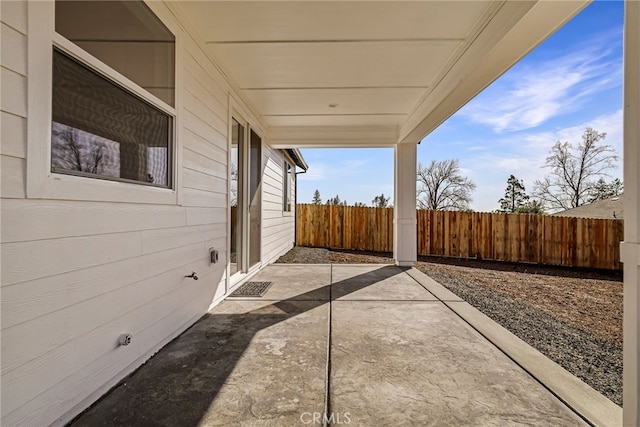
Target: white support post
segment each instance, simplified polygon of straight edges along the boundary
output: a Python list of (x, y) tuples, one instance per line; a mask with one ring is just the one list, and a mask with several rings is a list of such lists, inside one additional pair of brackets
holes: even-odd
[(640, 174), (640, 8), (640, 2), (627, 0), (625, 5), (624, 48), (624, 187), (624, 241), (621, 245), (621, 259), (624, 264), (624, 321), (623, 382), (623, 426), (640, 426), (640, 384), (638, 376), (640, 372), (640, 349), (638, 335), (640, 328)]
[(417, 227), (416, 204), (416, 178), (417, 156), (417, 144), (411, 143), (397, 144), (394, 151), (394, 259), (397, 266), (413, 266), (417, 260)]

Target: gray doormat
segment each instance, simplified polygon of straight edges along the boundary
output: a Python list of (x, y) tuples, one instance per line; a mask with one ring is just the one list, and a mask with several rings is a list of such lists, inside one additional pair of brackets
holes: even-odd
[(228, 297), (261, 297), (265, 294), (268, 289), (273, 283), (269, 281), (270, 282), (248, 282), (242, 285)]

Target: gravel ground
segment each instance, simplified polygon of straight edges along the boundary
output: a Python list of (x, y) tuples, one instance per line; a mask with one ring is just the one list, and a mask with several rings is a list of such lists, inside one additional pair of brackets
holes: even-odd
[[(415, 266), (446, 287), (597, 390), (618, 405), (622, 405), (622, 275), (618, 272), (605, 272), (471, 260), (460, 260), (425, 257)], [(296, 263), (393, 263), (389, 254), (364, 253), (301, 247), (295, 247), (276, 262)]]
[(279, 258), (276, 263), (310, 264), (324, 264), (331, 263), (330, 254), (329, 250), (321, 248), (312, 248), (300, 246), (296, 246), (284, 255)]

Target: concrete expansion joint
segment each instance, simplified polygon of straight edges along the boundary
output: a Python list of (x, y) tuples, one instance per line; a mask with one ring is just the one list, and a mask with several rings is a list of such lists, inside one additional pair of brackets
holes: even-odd
[(323, 427), (327, 427), (329, 424), (328, 422), (331, 411), (330, 395), (331, 389), (331, 360), (332, 338), (332, 303), (333, 297), (332, 293), (333, 281), (333, 263), (330, 263), (330, 270), (329, 285), (328, 289), (329, 293), (328, 304), (328, 315), (327, 338), (327, 351), (326, 358), (325, 377), (324, 416), (322, 420), (323, 424)]
[[(585, 400), (585, 391), (574, 378), (555, 370), (531, 352), (531, 348), (497, 325), (418, 269), (402, 269), (388, 265), (322, 265), (303, 267), (272, 266), (261, 271), (258, 280), (275, 282), (262, 300), (232, 300), (218, 306), (185, 334), (147, 363), (119, 392), (108, 397), (84, 415), (76, 427), (97, 425), (115, 415), (130, 414), (129, 425), (176, 416), (172, 424), (207, 425), (255, 423), (257, 414), (266, 417), (278, 416), (279, 425), (328, 425), (350, 424), (371, 425), (406, 424), (405, 419), (415, 425), (451, 425), (470, 420), (467, 424), (479, 425), (511, 420), (514, 411), (525, 411), (533, 424), (580, 425), (587, 418), (594, 425), (620, 425), (597, 400)], [(184, 393), (184, 398), (167, 401), (162, 393), (150, 392), (159, 373), (165, 373), (167, 368), (176, 373), (171, 378), (176, 390), (198, 390), (194, 395)], [(531, 376), (539, 364), (543, 383), (552, 376), (565, 385), (565, 400)], [(464, 402), (470, 392), (487, 406), (475, 409), (452, 404), (450, 396), (460, 395)], [(461, 366), (472, 375), (456, 376), (457, 381), (451, 382), (451, 371)], [(492, 340), (506, 346), (505, 351), (522, 357), (505, 357)], [(272, 385), (288, 382), (294, 385), (286, 391)], [(187, 371), (203, 378), (196, 386)], [(219, 339), (235, 339), (233, 344), (221, 344)], [(503, 385), (496, 388), (485, 386), (497, 382)], [(433, 404), (442, 409), (430, 414)], [(135, 397), (145, 396), (143, 406)], [(578, 402), (578, 411), (569, 404)], [(517, 388), (518, 393), (503, 393)]]

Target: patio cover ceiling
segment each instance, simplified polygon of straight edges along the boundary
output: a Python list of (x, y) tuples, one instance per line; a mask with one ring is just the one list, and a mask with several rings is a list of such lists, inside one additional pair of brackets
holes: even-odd
[(269, 1), (183, 1), (172, 3), (172, 8), (193, 26), (207, 53), (219, 66), (268, 128), (270, 144), (276, 148), (386, 146), (407, 142), (418, 142), (589, 3), (585, 1), (479, 1), (307, 1), (291, 2)]

